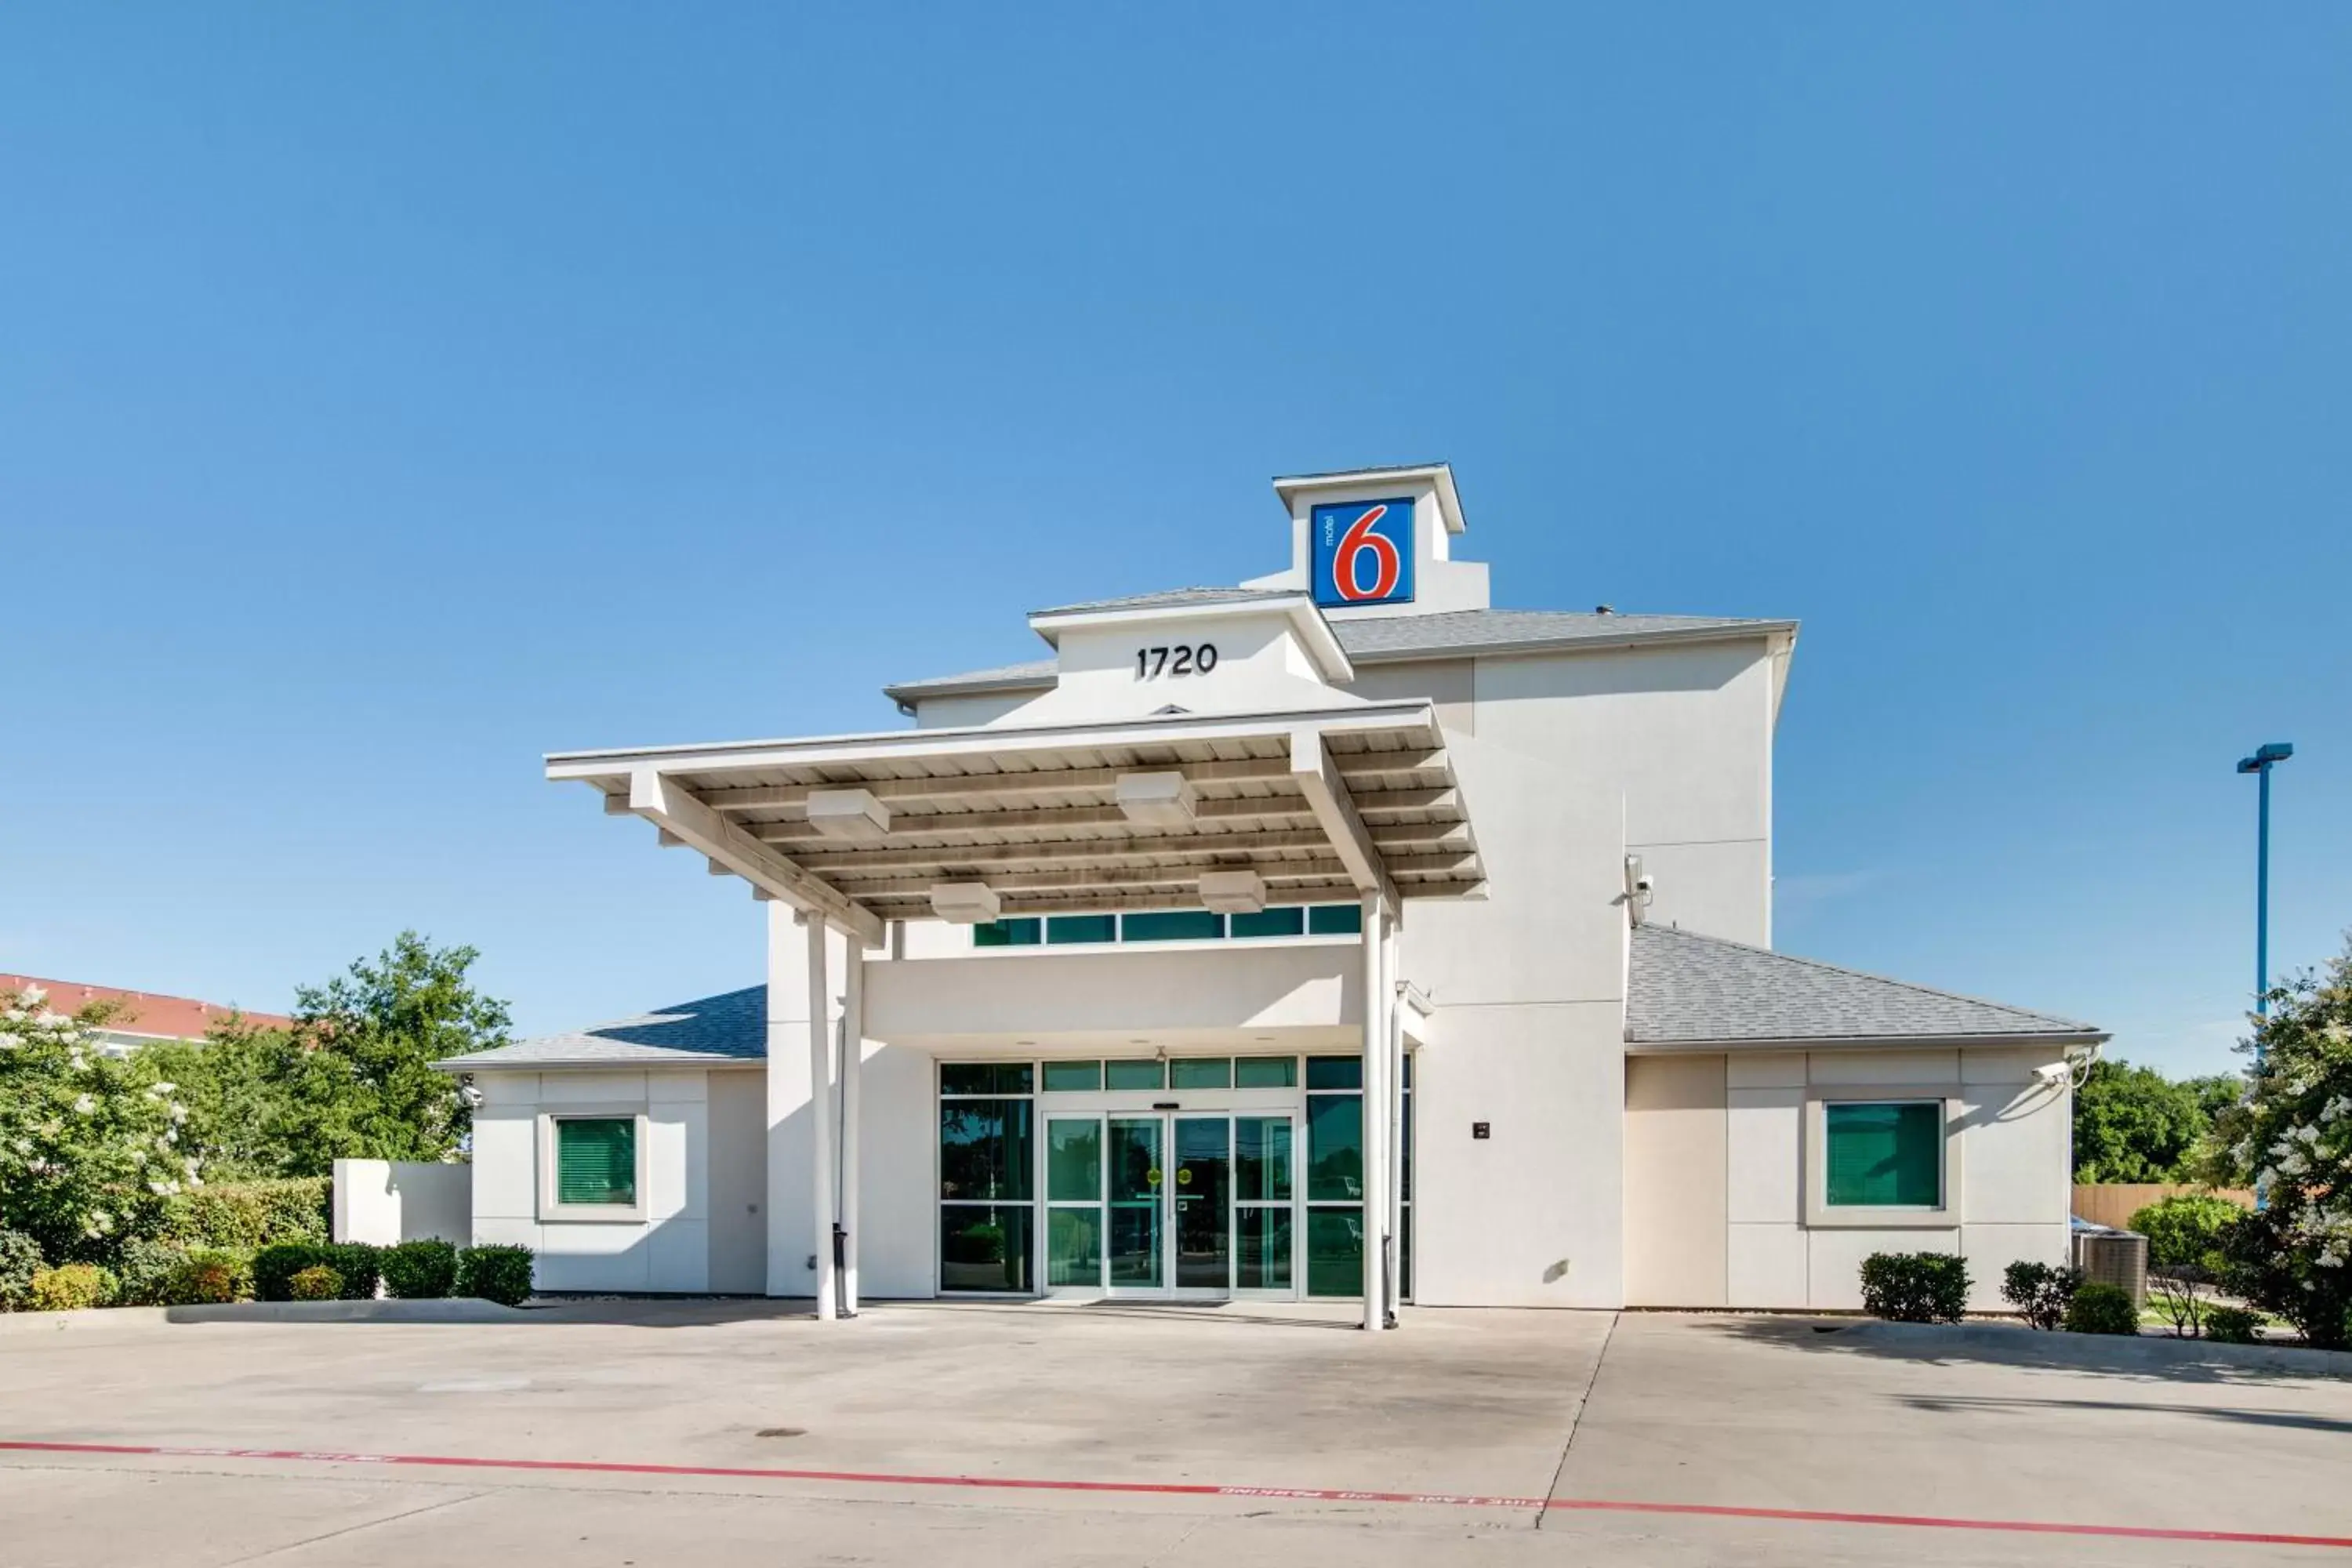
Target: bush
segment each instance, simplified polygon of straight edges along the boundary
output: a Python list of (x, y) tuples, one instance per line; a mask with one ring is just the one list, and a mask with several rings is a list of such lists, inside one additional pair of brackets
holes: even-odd
[(265, 1301), (283, 1301), (291, 1300), (291, 1279), (295, 1274), (323, 1262), (320, 1245), (309, 1243), (280, 1243), (263, 1247), (254, 1254), (251, 1266), (256, 1298)]
[(189, 1247), (178, 1242), (151, 1238), (136, 1238), (125, 1244), (117, 1256), (118, 1303), (126, 1306), (153, 1306), (169, 1304), (172, 1282), (189, 1258)]
[(2084, 1334), (2135, 1335), (2138, 1332), (2138, 1311), (2129, 1293), (2119, 1287), (2104, 1282), (2091, 1280), (2079, 1286), (2065, 1314), (2064, 1324), (2067, 1331)]
[(291, 1299), (298, 1301), (332, 1300), (341, 1298), (345, 1287), (344, 1279), (333, 1268), (319, 1263), (296, 1273), (289, 1282)]
[(446, 1241), (428, 1238), (404, 1242), (384, 1249), (381, 1258), (383, 1279), (388, 1296), (407, 1300), (448, 1298), (454, 1287), (457, 1262), (457, 1249)]
[(2221, 1343), (2247, 1344), (2259, 1342), (2263, 1314), (2249, 1308), (2218, 1305), (2209, 1309), (2205, 1315), (2204, 1330), (2206, 1338)]
[(327, 1244), (331, 1231), (331, 1178), (300, 1177), (206, 1184), (172, 1196), (166, 1203), (161, 1234), (166, 1240), (249, 1251), (275, 1245), (293, 1243)]
[(37, 1272), (30, 1282), (33, 1310), (47, 1311), (69, 1310), (109, 1305), (115, 1294), (115, 1278), (105, 1268), (89, 1263), (72, 1263)]
[(519, 1306), (531, 1294), (534, 1255), (530, 1248), (517, 1245), (487, 1245), (466, 1247), (457, 1253), (455, 1293), (459, 1296), (478, 1298), (507, 1306)]
[(2273, 1206), (2240, 1215), (2224, 1234), (2221, 1283), (2230, 1292), (2292, 1324), (2308, 1343), (2320, 1349), (2342, 1349), (2352, 1343), (2352, 1267), (2324, 1265), (2325, 1247), (2304, 1235), (2274, 1187)]
[(2001, 1289), (2003, 1299), (2017, 1308), (2029, 1325), (2036, 1331), (2055, 1331), (2063, 1323), (2069, 1307), (2083, 1279), (2079, 1269), (2019, 1259), (2008, 1265)]
[(331, 1243), (319, 1249), (319, 1261), (334, 1270), (342, 1281), (342, 1300), (373, 1300), (377, 1295), (381, 1279), (382, 1249), (365, 1243)]
[(1957, 1255), (1927, 1253), (1874, 1253), (1864, 1259), (1860, 1272), (1864, 1309), (1874, 1316), (1896, 1321), (1958, 1322), (1964, 1317), (1970, 1280), (1966, 1261)]
[(0, 1311), (26, 1310), (31, 1308), (33, 1279), (45, 1266), (38, 1244), (30, 1236), (16, 1230), (0, 1229)]
[(243, 1252), (228, 1248), (201, 1247), (189, 1249), (164, 1285), (162, 1304), (173, 1306), (222, 1304), (247, 1299), (251, 1293), (252, 1281), (249, 1259)]

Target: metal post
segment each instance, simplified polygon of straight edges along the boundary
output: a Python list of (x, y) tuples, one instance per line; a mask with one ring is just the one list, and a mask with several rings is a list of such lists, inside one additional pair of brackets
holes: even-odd
[(831, 1064), (831, 1000), (827, 979), (827, 922), (822, 916), (804, 912), (800, 918), (806, 939), (807, 993), (805, 1007), (810, 1082), (807, 1106), (811, 1127), (813, 1224), (811, 1247), (815, 1270), (814, 1289), (816, 1318), (830, 1321), (836, 1314), (833, 1141), (831, 1134), (833, 1091)]
[(842, 1187), (838, 1205), (843, 1238), (838, 1286), (842, 1315), (856, 1317), (859, 1310), (858, 1261), (860, 1180), (860, 1110), (866, 966), (864, 944), (854, 935), (847, 938), (843, 1016), (841, 1025)]
[(2258, 1016), (2266, 1016), (2268, 981), (2267, 951), (2268, 865), (2271, 767), (2267, 763), (2259, 768), (2258, 846), (2257, 980), (2256, 994)]
[(1382, 1216), (1383, 1295), (1388, 1327), (1398, 1326), (1397, 1309), (1402, 1297), (1402, 1193), (1403, 1172), (1402, 985), (1398, 958), (1400, 914), (1391, 911), (1383, 921), (1382, 994), (1385, 1011), (1382, 1112), (1386, 1138), (1385, 1195)]

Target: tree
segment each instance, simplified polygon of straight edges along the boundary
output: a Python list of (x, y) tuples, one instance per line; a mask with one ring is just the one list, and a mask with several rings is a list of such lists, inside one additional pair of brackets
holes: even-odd
[(438, 1161), (462, 1147), (471, 1119), (454, 1079), (431, 1066), (443, 1058), (507, 1044), (508, 1006), (474, 990), (467, 975), (479, 954), (471, 947), (434, 948), (427, 939), (405, 931), (375, 961), (361, 960), (323, 986), (299, 988), (292, 1030), (257, 1030), (236, 1022), (201, 1044), (153, 1047), (140, 1053), (146, 1072), (179, 1083), (194, 1135), (219, 1173), (279, 1176), (327, 1174), (336, 1158)]
[(2190, 1179), (2210, 1136), (2214, 1104), (2235, 1102), (2238, 1080), (2229, 1077), (2173, 1081), (2154, 1068), (2103, 1060), (2094, 1064), (2075, 1095), (2074, 1113), (2074, 1180), (2078, 1183), (2162, 1183)]
[(2270, 993), (2268, 1014), (2239, 1048), (2252, 1057), (2246, 1097), (2221, 1119), (2227, 1161), (2242, 1176), (2251, 1176), (2265, 1204), (2232, 1225), (2225, 1239), (2227, 1282), (2254, 1304), (2288, 1320), (2315, 1345), (2340, 1348), (2352, 1335), (2352, 939), (2320, 974), (2306, 973)]
[(2205, 1309), (2211, 1303), (2202, 1290), (2224, 1270), (2224, 1235), (2244, 1211), (2225, 1198), (2201, 1194), (2177, 1194), (2137, 1210), (2130, 1218), (2129, 1228), (2147, 1237), (2149, 1286), (2180, 1337), (2201, 1337)]
[(51, 1264), (110, 1255), (121, 1240), (152, 1228), (164, 1198), (199, 1181), (200, 1157), (182, 1146), (181, 1121), (187, 1113), (171, 1081), (136, 1073), (126, 1062), (103, 1054), (96, 1031), (118, 1009), (97, 1004), (68, 1018), (51, 1011), (37, 986), (0, 993), (0, 1227), (32, 1235)]

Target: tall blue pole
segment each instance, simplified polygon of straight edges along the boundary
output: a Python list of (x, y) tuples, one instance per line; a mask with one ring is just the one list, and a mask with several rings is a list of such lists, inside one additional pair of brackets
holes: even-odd
[(2271, 767), (2266, 764), (2259, 768), (2257, 934), (2257, 1016), (2266, 1017), (2268, 980), (2267, 959), (2268, 844), (2269, 837)]

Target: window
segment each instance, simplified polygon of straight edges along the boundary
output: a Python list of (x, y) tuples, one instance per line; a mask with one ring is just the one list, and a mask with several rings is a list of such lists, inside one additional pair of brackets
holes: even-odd
[(1228, 916), (1202, 909), (1011, 918), (973, 925), (972, 943), (976, 949), (1185, 941), (1358, 935), (1361, 932), (1361, 910), (1356, 903), (1312, 906), (1280, 906)]
[(1117, 940), (1117, 916), (1109, 914), (1047, 917), (1045, 931), (1048, 945), (1061, 945), (1111, 942)]
[(1232, 1081), (1232, 1060), (1227, 1058), (1176, 1058), (1169, 1062), (1169, 1079), (1171, 1089), (1221, 1089), (1230, 1088)]
[(1036, 1071), (1030, 1062), (1013, 1063), (942, 1063), (940, 1069), (940, 1288), (947, 1291), (1030, 1293), (1033, 1288), (1033, 1091)]
[(1941, 1100), (1885, 1102), (1831, 1102), (1823, 1105), (1824, 1194), (1827, 1206), (1937, 1208), (1942, 1205), (1945, 1105)]
[(974, 924), (973, 942), (975, 947), (994, 947), (1035, 945), (1041, 941), (1041, 921), (1035, 917), (1009, 919)]
[(1043, 1064), (1043, 1088), (1046, 1093), (1097, 1091), (1102, 1088), (1102, 1063), (1090, 1061), (1050, 1061)]
[(1164, 1063), (1157, 1059), (1110, 1060), (1105, 1063), (1105, 1087), (1111, 1090), (1155, 1090), (1162, 1089), (1165, 1083)]
[(1315, 907), (1308, 910), (1307, 929), (1311, 935), (1361, 934), (1361, 908), (1357, 903)]
[(1123, 916), (1123, 939), (1129, 942), (1220, 939), (1225, 935), (1223, 916), (1213, 911), (1180, 910), (1132, 913)]
[(1297, 1058), (1291, 1057), (1238, 1058), (1234, 1063), (1234, 1087), (1238, 1089), (1290, 1088), (1297, 1086)]
[(1234, 913), (1229, 917), (1230, 936), (1236, 939), (1259, 937), (1298, 936), (1305, 932), (1305, 909), (1298, 907), (1267, 908), (1254, 913)]
[(566, 1117), (554, 1120), (556, 1202), (561, 1205), (635, 1206), (636, 1201), (636, 1128), (635, 1117)]

